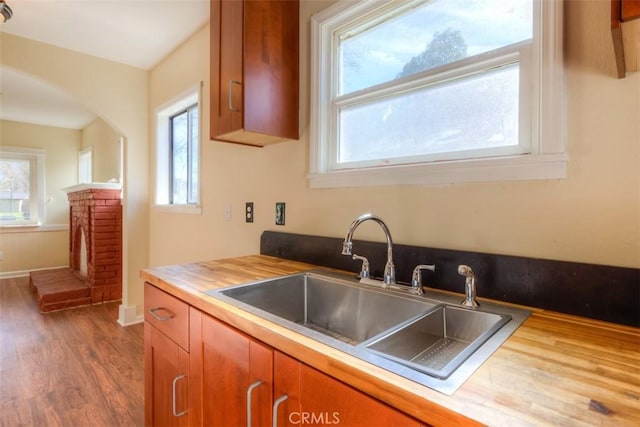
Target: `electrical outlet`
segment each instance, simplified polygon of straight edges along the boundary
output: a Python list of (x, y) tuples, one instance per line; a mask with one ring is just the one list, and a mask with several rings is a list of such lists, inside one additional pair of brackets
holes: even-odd
[(0, 261), (4, 260), (4, 252), (2, 251), (0, 251)]
[(225, 205), (224, 216), (225, 221), (231, 221), (232, 211), (232, 207), (230, 203)]
[(246, 223), (253, 223), (254, 219), (254, 203), (252, 202), (246, 202), (245, 207), (245, 219)]

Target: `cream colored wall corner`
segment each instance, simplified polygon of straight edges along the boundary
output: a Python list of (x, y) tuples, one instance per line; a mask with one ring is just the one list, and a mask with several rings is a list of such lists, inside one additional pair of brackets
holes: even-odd
[[(153, 210), (150, 215), (151, 233), (150, 263), (154, 265), (180, 263), (259, 252), (259, 235), (266, 229), (308, 234), (341, 237), (352, 220), (359, 214), (370, 211), (382, 216), (388, 224), (397, 243), (640, 268), (640, 76), (636, 72), (619, 81), (616, 77), (609, 25), (609, 1), (565, 1), (565, 37), (569, 171), (566, 180), (466, 184), (435, 187), (414, 185), (363, 188), (311, 189), (307, 185), (309, 109), (309, 17), (331, 3), (302, 0), (301, 5), (301, 139), (260, 149), (204, 140), (202, 160), (202, 214), (197, 216), (172, 214)], [(208, 27), (201, 31), (152, 71), (150, 87), (151, 111), (201, 79), (205, 82), (203, 136), (208, 133)], [(358, 231), (357, 238), (384, 241), (380, 230), (366, 223)], [(285, 227), (273, 225), (275, 202), (287, 202)], [(255, 223), (244, 224), (243, 211), (246, 200), (255, 202)], [(232, 204), (232, 221), (224, 221), (224, 206)]]
[(66, 193), (60, 189), (77, 183), (77, 153), (81, 145), (81, 131), (77, 130), (8, 121), (0, 121), (0, 145), (5, 146), (43, 149), (45, 154), (45, 221), (43, 226), (26, 232), (8, 228), (0, 229), (0, 249), (4, 256), (0, 263), (0, 278), (21, 275), (35, 269), (63, 267), (68, 265), (68, 206)]
[(148, 110), (148, 71), (68, 50), (5, 33), (0, 33), (0, 57), (2, 66), (30, 75), (62, 90), (92, 111), (125, 137), (124, 151), (123, 216), (123, 306), (136, 308), (138, 312), (142, 312), (143, 286), (138, 274), (140, 270), (148, 265), (149, 244), (148, 205), (148, 125), (149, 121)]

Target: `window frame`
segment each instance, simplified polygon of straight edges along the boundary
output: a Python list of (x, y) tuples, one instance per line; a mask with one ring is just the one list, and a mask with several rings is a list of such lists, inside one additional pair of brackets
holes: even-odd
[[(203, 83), (199, 82), (198, 87), (187, 90), (172, 100), (156, 108), (156, 169), (155, 196), (154, 209), (173, 213), (196, 214), (201, 214), (202, 150), (202, 91)], [(183, 112), (194, 105), (198, 112), (198, 158), (197, 201), (193, 203), (183, 204), (172, 203), (173, 194), (172, 183), (172, 164), (170, 118)]]
[[(355, 2), (341, 1), (318, 13), (312, 17), (311, 32), (312, 44), (311, 67), (311, 99), (309, 185), (313, 188), (406, 184), (432, 184), (436, 185), (460, 183), (536, 179), (565, 179), (568, 160), (565, 144), (565, 114), (564, 71), (562, 65), (562, 1), (534, 1), (534, 12), (539, 16), (531, 45), (532, 56), (523, 55), (519, 59), (531, 72), (529, 89), (537, 101), (527, 103), (530, 108), (520, 112), (521, 116), (526, 113), (531, 119), (520, 120), (521, 132), (528, 132), (531, 142), (527, 153), (448, 160), (435, 160), (430, 162), (383, 165), (362, 165), (358, 167), (336, 168), (333, 161), (337, 144), (337, 123), (333, 122), (335, 85), (338, 79), (338, 67), (334, 32), (372, 12), (388, 10), (394, 7), (404, 7), (418, 0), (396, 1), (391, 0), (377, 1), (360, 0)], [(462, 61), (454, 66), (473, 67), (482, 60)], [(445, 66), (443, 72), (460, 73), (459, 69), (450, 71)], [(521, 82), (521, 94), (525, 85)], [(405, 79), (400, 79), (401, 86)]]
[(46, 191), (45, 186), (45, 153), (44, 149), (2, 146), (0, 149), (0, 158), (8, 160), (28, 160), (30, 163), (30, 219), (27, 221), (0, 221), (0, 228), (40, 227), (45, 221), (45, 195)]

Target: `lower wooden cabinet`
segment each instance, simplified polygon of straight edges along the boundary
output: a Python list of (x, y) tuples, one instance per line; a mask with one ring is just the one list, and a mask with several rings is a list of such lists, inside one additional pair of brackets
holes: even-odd
[(302, 365), (300, 377), (300, 402), (301, 412), (298, 418), (303, 424), (320, 425), (367, 426), (398, 426), (409, 427), (422, 425), (421, 423), (401, 412), (381, 402), (306, 365)]
[[(188, 349), (184, 349), (168, 336), (149, 322), (145, 322), (145, 424), (155, 426), (280, 426), (330, 425), (355, 426), (383, 425), (408, 427), (422, 425), (416, 420), (377, 400), (277, 350), (194, 308), (189, 306), (186, 336), (178, 340), (188, 343)], [(162, 299), (153, 299), (155, 305), (162, 305)]]
[(189, 372), (188, 330), (184, 330), (188, 325), (188, 305), (174, 297), (146, 283), (145, 288), (144, 356), (145, 376), (145, 426), (190, 426)]
[(190, 422), (188, 389), (189, 385), (189, 354), (156, 328), (145, 322), (144, 328), (145, 386), (145, 426), (190, 426)]
[[(219, 426), (268, 426), (332, 425), (361, 426), (383, 425), (396, 426), (417, 426), (421, 424), (400, 412), (264, 344), (205, 314), (193, 313), (191, 317), (191, 328), (199, 322), (200, 343), (191, 347), (191, 371), (199, 370), (200, 374), (198, 381), (191, 384), (203, 392), (196, 400), (202, 399), (202, 422), (197, 424)], [(197, 343), (196, 338), (192, 333), (190, 342)]]
[(256, 341), (245, 335), (238, 332), (216, 319), (192, 309), (191, 318), (192, 328), (200, 337), (191, 332), (191, 366), (194, 373), (192, 383), (194, 399), (195, 425), (228, 426), (247, 426), (249, 417), (252, 425), (261, 426), (271, 425), (271, 408), (273, 381), (273, 349)]

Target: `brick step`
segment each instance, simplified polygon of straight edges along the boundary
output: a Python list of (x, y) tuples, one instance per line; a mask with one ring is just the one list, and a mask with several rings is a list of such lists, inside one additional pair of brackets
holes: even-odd
[(75, 307), (81, 305), (91, 304), (91, 290), (87, 283), (82, 279), (76, 276), (71, 269), (67, 268), (59, 269), (39, 271), (30, 273), (30, 283), (32, 290), (37, 294), (37, 301), (41, 312), (45, 312)]
[(77, 307), (82, 306), (91, 305), (91, 300), (90, 296), (85, 298), (81, 298), (69, 300), (60, 301), (56, 302), (45, 302), (41, 301), (39, 305), (40, 311), (43, 313), (51, 312), (52, 311), (68, 309)]

